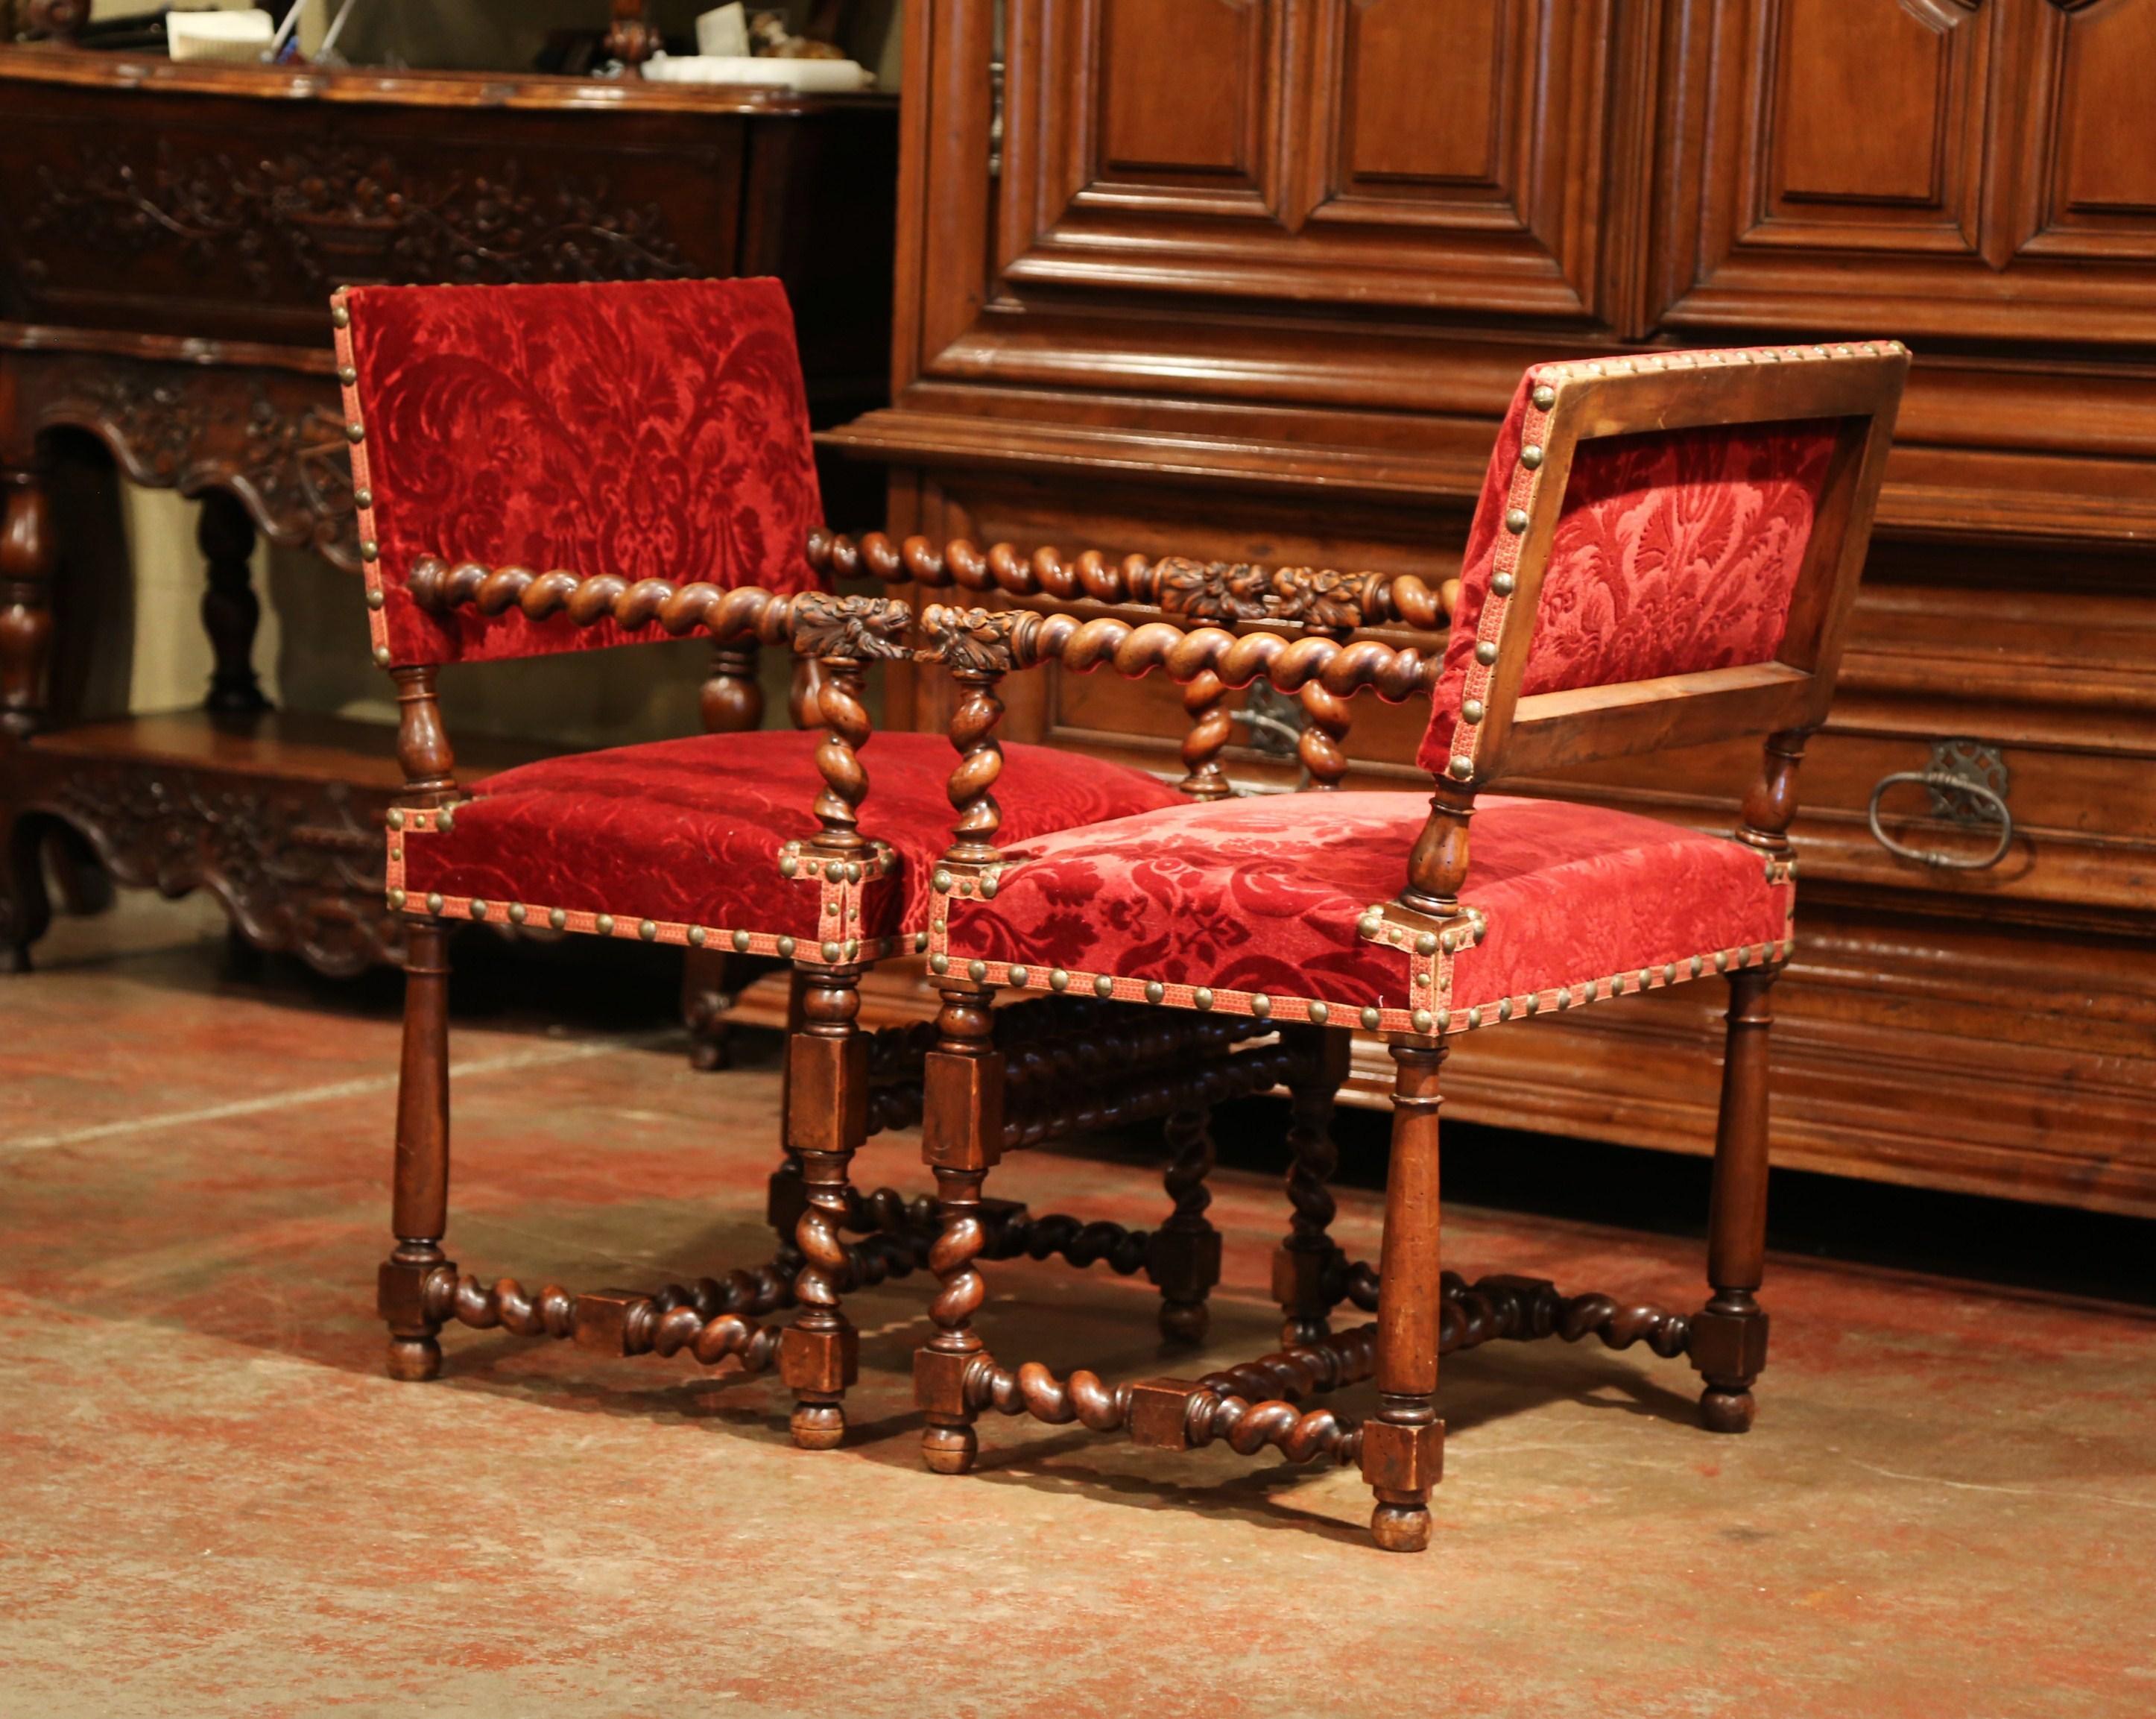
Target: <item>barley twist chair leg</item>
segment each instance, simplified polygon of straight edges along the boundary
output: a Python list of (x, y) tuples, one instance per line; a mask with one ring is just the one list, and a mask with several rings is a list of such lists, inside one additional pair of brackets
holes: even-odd
[(1220, 1237), (1205, 1214), (1212, 1197), (1205, 1182), (1214, 1165), (1215, 1150), (1208, 1114), (1203, 1109), (1174, 1113), (1163, 1125), (1172, 1158), (1163, 1182), (1172, 1202), (1171, 1214), (1152, 1237), (1146, 1270), (1163, 1294), (1158, 1318), (1163, 1341), (1193, 1346), (1204, 1342), (1210, 1323), (1208, 1299), (1220, 1274)]
[(843, 1397), (858, 1375), (858, 1336), (840, 1305), (850, 1265), (843, 1235), (849, 1207), (849, 1173), (853, 1155), (866, 1135), (867, 1089), (866, 1041), (857, 1030), (859, 969), (831, 967), (814, 974), (804, 993), (803, 1027), (789, 1041), (788, 1084), (793, 1094), (788, 1114), (788, 1148), (800, 1161), (805, 1199), (794, 1232), (803, 1262), (793, 1290), (800, 1310), (780, 1341), (781, 1377), (796, 1396), (790, 1430), (795, 1445), (806, 1449), (834, 1449), (844, 1437)]
[(1339, 1250), (1328, 1233), (1337, 1207), (1328, 1186), (1338, 1163), (1331, 1126), (1336, 1096), (1348, 1073), (1353, 1036), (1348, 1031), (1331, 1028), (1295, 1027), (1282, 1033), (1298, 1051), (1296, 1069), (1288, 1080), (1291, 1114), (1287, 1138), (1291, 1158), (1286, 1184), (1291, 1210), (1290, 1231), (1274, 1256), (1273, 1293), (1282, 1310), (1281, 1342), (1284, 1347), (1314, 1344), (1329, 1334)]
[(929, 1310), (936, 1333), (915, 1355), (916, 1401), (927, 1418), (921, 1441), (924, 1462), (935, 1473), (963, 1474), (972, 1467), (978, 1449), (974, 1423), (980, 1406), (969, 1387), (973, 1376), (990, 1358), (971, 1321), (985, 1300), (985, 1284), (975, 1264), (987, 1245), (981, 1194), (987, 1173), (1001, 1155), (1004, 1060), (993, 1047), (989, 991), (955, 985), (944, 990), (938, 1041), (924, 1068), (923, 1155), (938, 1184), (939, 1233), (929, 1263), (940, 1286)]

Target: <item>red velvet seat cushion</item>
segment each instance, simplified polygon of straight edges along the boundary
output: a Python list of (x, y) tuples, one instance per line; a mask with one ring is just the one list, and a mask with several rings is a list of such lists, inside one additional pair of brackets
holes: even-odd
[[(477, 783), (446, 832), (406, 830), (401, 836), (402, 885), (413, 898), (439, 893), (461, 914), (465, 900), (567, 910), (577, 916), (608, 914), (628, 935), (643, 921), (805, 938), (820, 933), (821, 891), (815, 881), (780, 873), (781, 844), (814, 836), (818, 733), (767, 731), (703, 736), (556, 758), (521, 767)], [(861, 832), (889, 843), (904, 861), (896, 878), (869, 880), (852, 936), (877, 939), (925, 926), (929, 881), (956, 819), (944, 790), (957, 755), (942, 735), (894, 733), (876, 734), (860, 754), (871, 785), (861, 812)], [(1073, 753), (1014, 744), (998, 787), (1009, 833), (1016, 838), (1172, 805), (1180, 798), (1171, 787), (1142, 773)]]
[[(1388, 1031), (1408, 1027), (1391, 1015), (1423, 1005), (1448, 1010), (1457, 1031), (1469, 1012), (1538, 995), (1537, 1009), (1592, 982), (1606, 996), (1613, 975), (1625, 991), (1692, 976), (1691, 958), (1754, 960), (1786, 940), (1793, 884), (1769, 876), (1762, 854), (1735, 841), (1592, 805), (1490, 795), (1478, 800), (1462, 904), (1484, 916), (1487, 931), (1479, 944), (1430, 959), (1438, 982), (1427, 1001), (1410, 996), (1410, 949), (1369, 940), (1359, 928), (1364, 914), (1398, 894), (1427, 802), (1404, 792), (1281, 795), (1179, 805), (1010, 847), (993, 900), (952, 899), (947, 954), (955, 969), (983, 960), (991, 983), (1013, 982), (998, 964), (1024, 964), (1028, 987), (1047, 985), (1059, 969), (1077, 990), (1109, 975), (1116, 996), (1145, 996), (1145, 983), (1210, 989), (1215, 1006), (1241, 1011), (1261, 993), (1281, 1019), (1306, 1018), (1288, 1000), (1317, 1000), (1333, 1008), (1384, 1010)], [(1173, 990), (1156, 1001), (1188, 1001)]]

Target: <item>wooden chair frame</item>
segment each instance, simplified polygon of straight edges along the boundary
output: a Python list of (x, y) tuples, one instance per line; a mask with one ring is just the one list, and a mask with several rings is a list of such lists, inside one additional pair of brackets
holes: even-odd
[[(1525, 465), (1548, 505), (1509, 509), (1505, 528), (1521, 541), (1501, 607), (1485, 607), (1480, 638), (1496, 646), (1467, 747), (1435, 781), (1432, 808), (1388, 919), (1435, 937), (1475, 929), (1460, 899), (1475, 792), (1502, 775), (1750, 733), (1766, 736), (1761, 775), (1746, 798), (1738, 837), (1785, 869), (1804, 739), (1827, 714), (1908, 358), (1898, 342), (1695, 358), (1687, 354), (1538, 368), (1544, 435)], [(983, 1181), (1005, 1150), (999, 1061), (988, 1036), (987, 963), (937, 974), (945, 1002), (928, 1069), (923, 1153), (938, 1180), (943, 1227), (934, 1253), (936, 1333), (916, 1357), (926, 1461), (940, 1472), (963, 1472), (978, 1451), (973, 1421), (983, 1408), (1130, 1433), (1137, 1441), (1182, 1449), (1220, 1439), (1247, 1454), (1273, 1445), (1295, 1460), (1357, 1461), (1373, 1491), (1373, 1536), (1387, 1550), (1420, 1551), (1430, 1537), (1430, 1495), (1442, 1470), (1443, 1426), (1435, 1402), (1440, 1355), (1491, 1340), (1560, 1336), (1686, 1356), (1702, 1377), (1702, 1420), (1711, 1431), (1748, 1430), (1768, 1327), (1760, 1305), (1768, 1165), (1768, 991), (1787, 956), (1787, 944), (1742, 953), (1728, 971), (1731, 995), (1710, 1217), (1707, 1305), (1691, 1316), (1594, 1294), (1564, 1297), (1541, 1279), (1496, 1276), (1472, 1284), (1440, 1269), (1439, 1174), (1440, 1076), (1452, 1022), (1387, 1034), (1396, 1067), (1383, 1245), (1378, 1269), (1345, 1263), (1299, 1198), (1296, 1229), (1277, 1258), (1275, 1287), (1287, 1316), (1284, 1352), (1195, 1381), (1163, 1378), (1112, 1387), (1082, 1370), (1061, 1382), (1037, 1365), (1008, 1370), (991, 1357), (970, 1323), (983, 1301)], [(1688, 427), (1822, 419), (1840, 424), (1774, 661), (1522, 698), (1537, 605), (1574, 453), (1589, 439)], [(965, 760), (952, 787), (967, 836), (947, 854), (945, 892), (992, 893), (996, 873), (993, 684), (1003, 673), (1051, 660), (1079, 672), (1106, 664), (1135, 678), (1158, 666), (1187, 687), (1236, 687), (1262, 673), (1285, 691), (1312, 686), (1336, 700), (1367, 687), (1395, 701), (1430, 689), (1440, 670), (1418, 652), (1373, 640), (1301, 636), (1240, 617), (1235, 628), (929, 605), (921, 620), (940, 659), (968, 689), (951, 728)], [(1006, 594), (1020, 601), (1070, 569), (1050, 551), (1027, 560), (998, 551)], [(1375, 1376), (1378, 1413), (1361, 1425), (1298, 1399)], [(1347, 1030), (1301, 1022), (1281, 1030), (1344, 1070)], [(1373, 1325), (1334, 1336), (1327, 1316), (1343, 1300), (1375, 1311)], [(1081, 584), (1109, 584), (1103, 557), (1072, 563)], [(909, 543), (897, 559), (937, 571), (932, 551)], [(1419, 581), (1398, 609), (1427, 605)]]

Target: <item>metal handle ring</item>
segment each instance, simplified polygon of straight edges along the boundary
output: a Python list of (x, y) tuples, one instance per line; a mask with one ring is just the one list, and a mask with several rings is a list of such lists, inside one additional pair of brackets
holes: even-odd
[[(2009, 852), (2015, 831), (2012, 814), (2004, 797), (1990, 787), (1970, 779), (1968, 775), (1940, 769), (1894, 773), (1881, 778), (1871, 793), (1866, 816), (1871, 833), (1881, 845), (1895, 856), (1938, 869), (1981, 870), (1997, 865)], [(1986, 857), (1974, 858), (1907, 847), (1888, 836), (1881, 825), (1879, 805), (1887, 790), (1903, 783), (1922, 785), (1938, 794), (1947, 791), (1984, 803), (2000, 826), (1996, 847)]]

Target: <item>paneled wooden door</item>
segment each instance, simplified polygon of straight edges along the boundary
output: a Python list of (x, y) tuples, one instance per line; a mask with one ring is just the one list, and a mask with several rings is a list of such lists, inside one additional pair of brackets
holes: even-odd
[(1907, 338), (1999, 337), (2041, 342), (2144, 342), (2156, 337), (2156, 145), (2150, 144), (2148, 80), (2156, 65), (2156, 0), (1673, 0), (1663, 179), (1671, 191), (1657, 230), (1655, 317), (1672, 328), (1756, 326), (1890, 328)]

